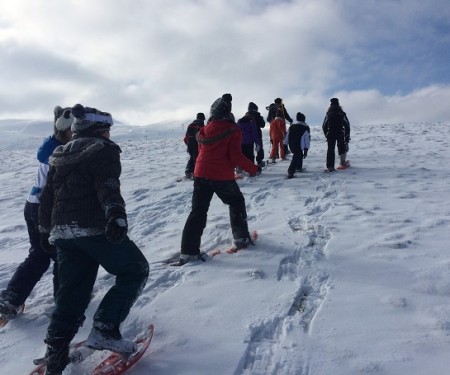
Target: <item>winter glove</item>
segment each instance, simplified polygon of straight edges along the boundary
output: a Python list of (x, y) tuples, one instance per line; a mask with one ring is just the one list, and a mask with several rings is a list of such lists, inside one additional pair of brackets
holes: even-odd
[(349, 144), (347, 143), (345, 143), (345, 152), (347, 153), (349, 150)]
[(57, 251), (56, 246), (53, 245), (49, 243), (49, 238), (50, 234), (48, 233), (40, 233), (40, 243), (41, 247), (47, 254), (51, 255), (55, 255)]
[(260, 151), (261, 147), (260, 145), (256, 144), (255, 147), (255, 151), (258, 153)]
[(105, 235), (108, 241), (112, 243), (117, 244), (121, 243), (126, 235), (128, 230), (127, 220), (123, 217), (113, 217), (109, 219), (109, 220), (106, 226)]
[(308, 149), (305, 148), (303, 152), (303, 159), (305, 159), (307, 157)]

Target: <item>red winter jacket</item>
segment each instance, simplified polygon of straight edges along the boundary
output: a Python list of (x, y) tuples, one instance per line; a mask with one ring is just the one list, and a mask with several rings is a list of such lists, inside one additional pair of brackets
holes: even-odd
[(234, 122), (223, 120), (213, 120), (200, 130), (197, 134), (197, 138), (199, 145), (199, 154), (197, 158), (194, 173), (194, 177), (204, 178), (214, 180), (234, 180), (235, 176), (234, 171), (235, 167), (239, 167), (247, 172), (251, 175), (255, 175), (258, 170), (257, 166), (244, 156), (241, 150), (242, 135), (241, 131)]

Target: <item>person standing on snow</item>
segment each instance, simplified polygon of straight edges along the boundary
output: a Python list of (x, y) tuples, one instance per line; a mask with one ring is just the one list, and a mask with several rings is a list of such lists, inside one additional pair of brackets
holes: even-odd
[(283, 143), (286, 133), (286, 124), (284, 119), (282, 116), (282, 110), (280, 109), (276, 112), (276, 117), (271, 121), (269, 130), (270, 138), (272, 142), (272, 146), (270, 156), (271, 159), (274, 164), (276, 159), (278, 154), (282, 160), (285, 160), (285, 151)]
[(294, 122), (293, 121), (291, 117), (289, 115), (281, 98), (276, 98), (273, 103), (266, 107), (268, 111), (267, 122), (271, 123), (276, 116), (277, 118), (277, 113), (280, 109), (281, 111), (281, 117), (285, 120), (286, 120), (290, 123)]
[(328, 109), (322, 125), (323, 132), (327, 140), (328, 147), (327, 150), (326, 167), (328, 172), (334, 171), (335, 157), (335, 148), (337, 143), (338, 152), (341, 166), (346, 167), (350, 164), (346, 161), (346, 156), (348, 149), (348, 144), (350, 140), (350, 124), (346, 114), (342, 109), (337, 98), (332, 98), (330, 101), (330, 106)]
[[(40, 201), (40, 194), (46, 182), (49, 167), (48, 162), (51, 155), (56, 147), (66, 144), (72, 138), (71, 126), (74, 119), (69, 108), (64, 109), (57, 105), (54, 110), (54, 134), (44, 140), (37, 152), (37, 158), (40, 163), (38, 168), (38, 172), (33, 186), (25, 204), (24, 215), (29, 237), (30, 245), (29, 253), (27, 257), (18, 267), (7, 285), (6, 289), (1, 292), (0, 299), (0, 316), (9, 320), (15, 318), (19, 309), (24, 303), (40, 279), (50, 266), (51, 260), (56, 261), (56, 256), (48, 253), (41, 247), (40, 240), (38, 218), (38, 212)], [(59, 286), (57, 272), (57, 265), (55, 261), (53, 269), (53, 276), (54, 294), (55, 296)]]
[(201, 128), (204, 127), (205, 115), (202, 113), (198, 113), (195, 120), (188, 126), (184, 139), (184, 142), (187, 146), (187, 152), (189, 153), (190, 157), (187, 163), (185, 170), (185, 174), (188, 179), (192, 178), (195, 166), (196, 159), (198, 155), (198, 143), (196, 139), (196, 135)]
[(247, 114), (252, 118), (256, 125), (258, 134), (260, 147), (257, 151), (256, 162), (259, 166), (263, 167), (265, 166), (264, 155), (263, 143), (262, 130), (265, 126), (265, 121), (264, 119), (258, 110), (258, 106), (255, 103), (251, 102), (248, 105), (248, 110)]
[(290, 126), (288, 134), (289, 146), (293, 154), (290, 165), (288, 169), (288, 178), (293, 178), (296, 171), (301, 172), (303, 164), (303, 159), (307, 157), (307, 154), (310, 147), (310, 130), (309, 126), (305, 122), (305, 115), (300, 112), (298, 112), (296, 116), (296, 121)]
[(241, 151), (242, 133), (236, 125), (234, 117), (231, 112), (232, 104), (232, 94), (224, 94), (213, 103), (210, 111), (211, 115), (206, 126), (199, 131), (197, 138), (199, 145), (199, 153), (194, 173), (194, 186), (192, 198), (192, 208), (184, 227), (182, 234), (180, 259), (172, 265), (181, 266), (192, 260), (204, 260), (200, 251), (201, 239), (207, 220), (207, 215), (214, 192), (225, 204), (229, 205), (229, 212), (231, 228), (234, 240), (234, 245), (238, 248), (246, 247), (251, 241), (248, 229), (247, 216), (244, 196), (235, 180), (234, 173), (235, 167), (239, 167), (254, 176), (261, 171), (261, 167), (257, 166), (244, 156)]
[(241, 149), (243, 154), (253, 163), (255, 162), (254, 150), (255, 146), (257, 152), (261, 149), (260, 138), (257, 131), (257, 126), (253, 119), (253, 117), (247, 113), (245, 116), (238, 120), (237, 125), (241, 130), (242, 134), (242, 140)]
[(41, 234), (41, 244), (47, 252), (57, 251), (57, 256), (60, 284), (45, 341), (47, 345), (46, 358), (47, 366), (46, 375), (60, 375), (68, 363), (69, 345), (85, 318), (84, 313), (89, 304), (100, 264), (108, 273), (116, 276), (115, 283), (105, 295), (94, 316), (93, 326), (85, 345), (96, 350), (108, 350), (129, 355), (136, 350), (134, 342), (122, 338), (119, 328), (146, 284), (150, 266), (141, 251), (127, 236), (128, 226), (124, 200), (121, 195), (119, 178), (121, 173), (120, 147), (110, 140), (110, 131), (113, 121), (109, 113), (77, 104), (71, 109), (75, 119), (72, 125), (73, 140), (65, 145), (56, 148), (49, 162), (50, 168), (46, 184), (42, 192), (39, 213), (39, 227)]

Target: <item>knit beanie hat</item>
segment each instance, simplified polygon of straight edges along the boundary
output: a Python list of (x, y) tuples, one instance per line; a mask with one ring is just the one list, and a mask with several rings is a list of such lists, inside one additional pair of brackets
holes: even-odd
[(89, 130), (90, 131), (96, 131), (108, 129), (113, 125), (113, 120), (111, 114), (95, 109), (96, 108), (85, 107), (80, 104), (76, 104), (72, 109), (72, 113), (75, 119), (72, 125), (72, 132), (77, 133)]
[(306, 118), (305, 119), (305, 115), (300, 112), (298, 112), (296, 116), (297, 121), (302, 121), (304, 122)]
[(258, 111), (258, 107), (255, 103), (251, 102), (248, 105), (248, 111)]
[(205, 120), (205, 116), (204, 113), (198, 113), (196, 117), (196, 119), (204, 121)]
[(211, 118), (212, 119), (226, 119), (230, 117), (232, 105), (231, 102), (232, 102), (232, 98), (231, 94), (227, 93), (227, 94), (222, 95), (222, 97), (217, 99), (211, 106), (210, 112)]
[(64, 131), (71, 127), (72, 123), (74, 122), (74, 118), (72, 114), (72, 110), (69, 106), (69, 108), (64, 108), (64, 109), (58, 106), (58, 115), (56, 114), (57, 107), (55, 107), (55, 117), (58, 116), (55, 122), (55, 126), (58, 131)]
[(339, 106), (339, 102), (338, 98), (334, 98), (330, 99), (330, 105)]

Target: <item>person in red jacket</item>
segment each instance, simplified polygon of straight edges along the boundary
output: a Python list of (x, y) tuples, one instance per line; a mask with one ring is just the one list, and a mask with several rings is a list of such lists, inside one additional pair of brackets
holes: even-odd
[(235, 122), (234, 116), (231, 112), (232, 104), (232, 94), (225, 94), (211, 105), (210, 117), (206, 126), (200, 129), (197, 135), (199, 147), (199, 154), (197, 158), (194, 173), (194, 186), (192, 198), (192, 208), (184, 227), (182, 235), (180, 260), (173, 265), (183, 265), (192, 260), (203, 259), (200, 251), (201, 239), (207, 220), (207, 215), (214, 192), (225, 204), (229, 205), (230, 222), (235, 246), (242, 249), (252, 242), (249, 234), (245, 201), (244, 197), (235, 180), (234, 167), (239, 167), (254, 176), (261, 172), (261, 167), (256, 165), (243, 155), (241, 150), (242, 134)]

